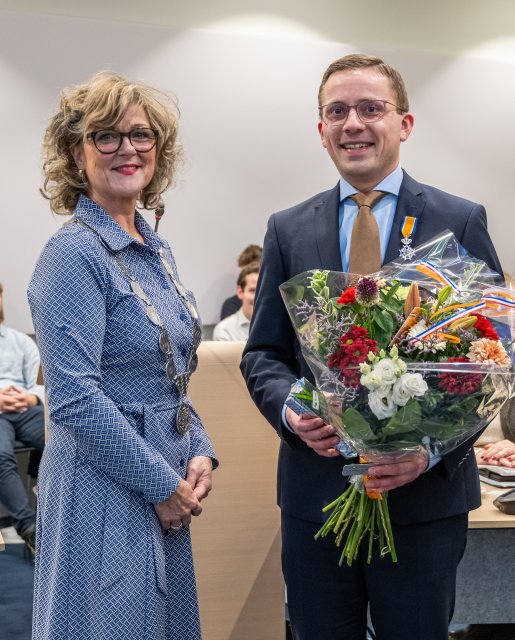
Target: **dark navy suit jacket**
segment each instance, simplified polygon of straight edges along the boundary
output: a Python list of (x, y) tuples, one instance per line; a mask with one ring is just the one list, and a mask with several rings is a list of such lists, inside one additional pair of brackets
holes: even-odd
[[(279, 285), (297, 274), (310, 269), (342, 270), (338, 225), (339, 183), (335, 188), (319, 194), (300, 204), (271, 216), (264, 242), (264, 248), (249, 339), (244, 352), (241, 368), (254, 402), (282, 438), (278, 469), (278, 505), (288, 514), (314, 522), (322, 521), (322, 508), (343, 491), (344, 483), (341, 473), (343, 458), (325, 458), (316, 454), (282, 424), (281, 416), (284, 403), (293, 382), (303, 376), (314, 379), (303, 357), (278, 289)], [(451, 230), (462, 245), (475, 257), (483, 260), (498, 273), (503, 272), (487, 230), (485, 207), (417, 182), (404, 173), (384, 263), (397, 258), (401, 247), (401, 224), (405, 215), (416, 216), (418, 220), (413, 239), (414, 247), (447, 229)], [(435, 520), (462, 513), (478, 507), (480, 503), (479, 481), (471, 441), (443, 457), (442, 461), (411, 483), (388, 493), (391, 519), (399, 524)]]

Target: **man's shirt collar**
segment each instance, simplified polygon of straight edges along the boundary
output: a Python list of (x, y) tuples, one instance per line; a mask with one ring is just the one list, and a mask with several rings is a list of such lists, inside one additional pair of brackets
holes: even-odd
[[(398, 197), (403, 178), (403, 171), (399, 164), (396, 169), (375, 186), (373, 190), (385, 191)], [(342, 177), (340, 177), (340, 202), (354, 194), (358, 193), (358, 190)]]

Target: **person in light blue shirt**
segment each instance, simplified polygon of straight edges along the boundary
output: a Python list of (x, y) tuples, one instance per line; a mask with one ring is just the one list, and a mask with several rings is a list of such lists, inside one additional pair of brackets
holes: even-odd
[[(289, 619), (294, 640), (366, 640), (367, 609), (377, 637), (388, 640), (447, 640), (455, 599), (457, 566), (465, 550), (468, 512), (480, 505), (479, 480), (470, 439), (449, 453), (431, 459), (423, 448), (401, 460), (385, 460), (375, 464), (367, 488), (388, 493), (388, 505), (398, 557), (396, 564), (382, 557), (381, 550), (373, 551), (370, 561), (362, 548), (352, 566), (338, 566), (341, 551), (330, 538), (314, 540), (324, 518), (323, 508), (342, 492), (342, 465), (338, 436), (333, 427), (312, 414), (297, 414), (285, 403), (293, 383), (303, 376), (313, 382), (313, 374), (303, 356), (279, 290), (281, 284), (308, 269), (373, 273), (383, 264), (406, 257), (405, 246), (422, 244), (448, 228), (466, 250), (501, 275), (502, 269), (487, 230), (485, 207), (415, 180), (401, 167), (400, 146), (409, 139), (414, 123), (404, 82), (399, 72), (377, 57), (351, 53), (331, 63), (323, 75), (318, 97), (319, 117), (317, 125), (321, 140), (339, 174), (338, 184), (270, 217), (264, 241), (254, 312), (240, 367), (255, 403), (280, 436), (277, 501), (281, 510), (282, 564), (287, 590)], [(362, 236), (351, 254), (350, 246), (358, 209), (351, 197), (357, 193), (368, 200), (374, 190), (387, 195), (369, 200), (378, 228), (368, 220), (369, 243)]]
[(25, 334), (4, 325), (3, 300), (3, 287), (0, 282), (0, 501), (4, 506), (17, 533), (24, 539), (30, 555), (34, 559), (35, 549), (35, 528), (36, 515), (30, 504), (22, 480), (18, 472), (15, 450), (15, 442), (17, 441), (42, 451), (44, 447), (44, 419), (42, 387), (36, 384), (40, 362), (38, 349), (33, 340)]

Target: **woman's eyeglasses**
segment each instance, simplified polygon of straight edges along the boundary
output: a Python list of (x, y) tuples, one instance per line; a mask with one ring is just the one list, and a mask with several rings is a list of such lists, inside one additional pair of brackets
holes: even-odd
[(148, 128), (138, 128), (127, 132), (121, 132), (113, 130), (101, 130), (89, 133), (85, 136), (91, 140), (98, 151), (103, 154), (111, 154), (116, 152), (120, 149), (124, 137), (127, 137), (136, 151), (141, 152), (148, 152), (156, 145), (158, 131)]

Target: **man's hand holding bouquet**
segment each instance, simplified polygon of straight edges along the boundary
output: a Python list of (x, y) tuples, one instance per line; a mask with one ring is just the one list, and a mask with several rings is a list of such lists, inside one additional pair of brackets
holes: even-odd
[(353, 562), (363, 541), (367, 543), (369, 563), (377, 540), (381, 555), (391, 554), (392, 560), (397, 561), (387, 503), (387, 491), (415, 479), (435, 460), (476, 435), (488, 424), (511, 394), (513, 374), (512, 366), (511, 323), (515, 309), (515, 298), (510, 291), (498, 286), (499, 278), (486, 264), (468, 255), (449, 231), (418, 248), (411, 263), (398, 261), (384, 267), (380, 272), (360, 278), (351, 274), (316, 270), (303, 273), (281, 285), (281, 291), (305, 358), (314, 374), (316, 386), (303, 379), (294, 386), (290, 398), (334, 427), (345, 445), (356, 451), (369, 474), (353, 475), (346, 491), (323, 509), (330, 514), (317, 536), (335, 533), (338, 546), (345, 540), (340, 561)]

